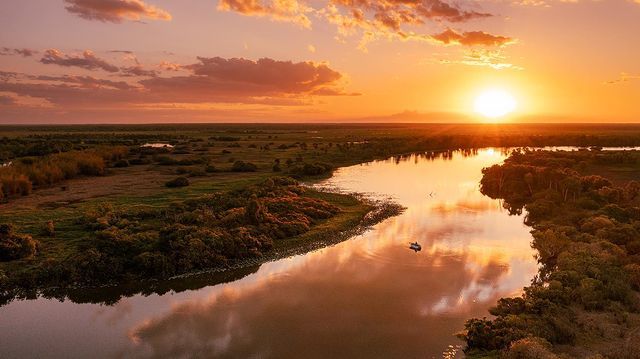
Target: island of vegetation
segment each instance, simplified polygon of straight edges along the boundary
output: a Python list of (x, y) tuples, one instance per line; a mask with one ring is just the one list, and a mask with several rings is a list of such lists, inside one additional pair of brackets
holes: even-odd
[(510, 213), (519, 214), (526, 210), (525, 223), (532, 227), (532, 246), (537, 252), (540, 272), (520, 297), (501, 299), (489, 312), (495, 317), (469, 320), (462, 336), (467, 342), (466, 353), (471, 357), (546, 358), (636, 358), (640, 350), (640, 181), (640, 151), (601, 151), (597, 149), (575, 151), (515, 151), (503, 164), (484, 169), (480, 191), (493, 198), (499, 198)]

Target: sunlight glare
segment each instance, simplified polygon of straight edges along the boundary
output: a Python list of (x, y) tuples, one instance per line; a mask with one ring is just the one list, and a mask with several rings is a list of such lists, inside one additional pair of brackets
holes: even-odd
[(474, 111), (486, 117), (493, 118), (502, 117), (514, 111), (517, 104), (515, 98), (509, 93), (503, 90), (495, 89), (487, 90), (483, 92), (475, 99), (474, 106)]

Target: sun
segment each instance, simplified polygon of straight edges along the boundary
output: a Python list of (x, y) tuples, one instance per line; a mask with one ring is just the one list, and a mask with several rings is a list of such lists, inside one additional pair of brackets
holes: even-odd
[(502, 117), (514, 111), (517, 106), (517, 101), (510, 93), (499, 89), (490, 89), (483, 92), (475, 99), (474, 106), (474, 111), (486, 117), (493, 118), (497, 118)]

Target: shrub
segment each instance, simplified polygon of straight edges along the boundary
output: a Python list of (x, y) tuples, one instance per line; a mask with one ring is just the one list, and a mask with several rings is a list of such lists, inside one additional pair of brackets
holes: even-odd
[(48, 220), (43, 227), (43, 232), (46, 236), (53, 237), (55, 236), (55, 225), (53, 221), (52, 220)]
[(316, 162), (312, 164), (308, 163), (300, 164), (293, 167), (288, 171), (294, 175), (315, 176), (322, 175), (328, 173), (332, 170), (332, 166), (328, 164)]
[(152, 162), (148, 159), (144, 158), (133, 158), (135, 159), (131, 159), (129, 162), (130, 165), (140, 165), (149, 164)]
[(215, 166), (211, 165), (207, 165), (205, 168), (205, 172), (209, 173), (213, 173), (217, 172), (217, 170)]
[(535, 337), (530, 337), (528, 338), (521, 339), (512, 343), (509, 349), (504, 357), (507, 359), (553, 359), (558, 357), (551, 352), (551, 344), (544, 339)]
[(181, 187), (185, 187), (190, 185), (190, 184), (189, 180), (185, 177), (178, 177), (174, 179), (165, 183), (165, 186), (170, 188)]
[(29, 235), (15, 233), (13, 226), (8, 224), (0, 224), (0, 261), (9, 261), (34, 256), (37, 252), (39, 242), (35, 240)]
[(231, 170), (234, 172), (254, 172), (257, 170), (257, 166), (253, 163), (240, 161), (236, 161), (233, 165)]
[(113, 166), (117, 168), (129, 167), (130, 163), (130, 162), (125, 159), (121, 159), (121, 160), (116, 161)]

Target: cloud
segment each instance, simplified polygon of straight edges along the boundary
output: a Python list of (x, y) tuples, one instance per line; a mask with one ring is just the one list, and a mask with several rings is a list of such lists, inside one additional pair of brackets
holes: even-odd
[(69, 12), (87, 20), (95, 20), (105, 22), (120, 23), (124, 20), (128, 20), (139, 21), (143, 19), (160, 20), (171, 20), (171, 15), (166, 11), (145, 3), (141, 0), (63, 0), (66, 4), (65, 9)]
[(168, 61), (163, 61), (157, 66), (160, 68), (166, 71), (179, 71), (181, 70), (183, 66), (181, 64), (175, 63)]
[(634, 80), (640, 80), (640, 75), (634, 75), (627, 73), (621, 73), (619, 78), (605, 82), (607, 84), (617, 84), (627, 82)]
[(61, 76), (33, 75), (18, 73), (5, 73), (0, 78), (0, 93), (8, 93), (25, 98), (32, 98), (48, 104), (52, 107), (57, 106), (66, 110), (87, 106), (98, 106), (102, 108), (134, 101), (140, 101), (141, 87), (132, 85), (123, 81), (114, 81), (106, 79), (101, 79), (90, 76), (75, 76), (65, 75)]
[(99, 79), (91, 76), (72, 76), (68, 75), (58, 76), (46, 76), (31, 76), (30, 78), (34, 80), (56, 82), (74, 84), (81, 88), (86, 89), (107, 88), (123, 90), (134, 89), (135, 87), (124, 81), (115, 81), (103, 79)]
[(501, 50), (478, 49), (474, 48), (464, 54), (461, 59), (441, 59), (437, 61), (442, 64), (455, 64), (473, 66), (489, 67), (498, 70), (508, 69), (521, 70), (524, 68), (510, 63), (505, 55), (503, 55)]
[(0, 49), (0, 56), (19, 55), (25, 57), (29, 57), (33, 56), (38, 53), (38, 51), (25, 48), (13, 48), (3, 47), (1, 48)]
[[(52, 104), (68, 110), (83, 108), (155, 108), (188, 104), (260, 104), (276, 106), (297, 106), (309, 104), (315, 96), (340, 96), (357, 94), (345, 92), (343, 88), (343, 75), (322, 63), (281, 61), (265, 58), (256, 61), (239, 58), (226, 59), (218, 57), (209, 58), (199, 57), (197, 63), (181, 67), (188, 74), (179, 76), (161, 77), (158, 72), (152, 71), (153, 77), (143, 69), (123, 68), (121, 76), (149, 76), (136, 82), (117, 81), (89, 76), (40, 76), (8, 72), (0, 72), (0, 92), (43, 99)], [(88, 68), (83, 62), (81, 67)], [(80, 66), (75, 64), (66, 66)]]
[(472, 9), (463, 8), (456, 4), (447, 2), (443, 0), (342, 0), (320, 1), (306, 3), (301, 0), (220, 0), (218, 8), (225, 11), (232, 11), (249, 16), (269, 17), (275, 20), (298, 22), (310, 28), (311, 23), (308, 14), (312, 14), (316, 17), (324, 19), (338, 28), (338, 37), (342, 42), (345, 37), (357, 34), (361, 34), (360, 48), (365, 49), (367, 43), (379, 38), (407, 40), (430, 41), (430, 36), (414, 32), (410, 28), (422, 26), (430, 22), (440, 23), (444, 22), (459, 23), (493, 16), (492, 14)]
[(290, 93), (309, 92), (334, 83), (341, 79), (342, 75), (338, 72), (321, 63), (305, 62), (280, 61), (267, 58), (262, 58), (256, 61), (240, 58), (225, 59), (218, 57), (210, 58), (198, 57), (200, 62), (186, 67), (193, 71), (195, 75), (204, 76), (228, 82), (248, 84)]
[(429, 36), (434, 41), (446, 45), (480, 46), (493, 47), (498, 47), (507, 45), (513, 43), (515, 40), (509, 37), (493, 35), (482, 31), (472, 31), (459, 33), (451, 29), (447, 29), (441, 33)]
[(0, 106), (5, 106), (14, 105), (16, 102), (15, 98), (11, 96), (4, 95), (0, 95)]
[(119, 70), (121, 70), (122, 76), (129, 77), (155, 77), (159, 75), (158, 71), (152, 70), (148, 70), (144, 69), (141, 65), (137, 64), (139, 65), (127, 67), (123, 67)]
[(269, 1), (253, 0), (220, 0), (218, 4), (218, 10), (225, 11), (232, 11), (249, 16), (268, 17), (276, 21), (290, 22), (295, 23), (306, 28), (311, 28), (311, 21), (307, 16), (313, 9), (296, 0), (273, 0)]
[(199, 63), (182, 67), (192, 72), (189, 76), (160, 77), (139, 81), (147, 90), (161, 99), (170, 98), (177, 102), (247, 102), (251, 103), (262, 102), (272, 103), (274, 98), (293, 100), (298, 105), (300, 98), (311, 96), (328, 96), (347, 95), (340, 86), (340, 80), (344, 77), (340, 73), (330, 68), (325, 64), (318, 64), (311, 62), (302, 62), (280, 61), (267, 58), (263, 58), (256, 61), (240, 58), (225, 59), (218, 57), (209, 58), (199, 57)]
[(118, 67), (107, 62), (99, 58), (91, 51), (87, 50), (83, 52), (82, 56), (69, 56), (56, 49), (47, 49), (40, 61), (42, 64), (53, 64), (68, 67), (78, 67), (91, 70), (101, 69), (105, 71), (114, 73), (119, 71)]

